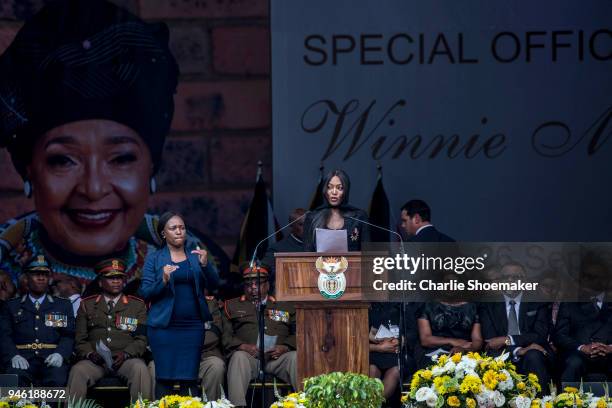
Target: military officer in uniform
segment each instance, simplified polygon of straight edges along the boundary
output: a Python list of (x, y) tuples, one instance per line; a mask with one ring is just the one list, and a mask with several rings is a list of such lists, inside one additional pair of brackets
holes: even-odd
[[(94, 269), (100, 277), (99, 283), (102, 293), (82, 299), (76, 321), (75, 352), (80, 361), (71, 368), (68, 383), (70, 397), (85, 398), (88, 387), (93, 385), (106, 374), (105, 368), (114, 371), (128, 382), (131, 399), (136, 400), (140, 395), (145, 399), (151, 399), (152, 395), (150, 374), (142, 357), (146, 350), (147, 340), (145, 332), (147, 309), (142, 299), (122, 294), (126, 278), (125, 263), (119, 258), (106, 260), (95, 265)], [(97, 350), (97, 345), (100, 341), (110, 349), (112, 360), (109, 368), (102, 356)]]
[(205, 323), (206, 334), (199, 369), (199, 375), (203, 392), (205, 392), (209, 401), (213, 401), (221, 398), (221, 387), (224, 381), (226, 370), (226, 364), (222, 348), (223, 320), (223, 315), (217, 300), (212, 296), (206, 296), (207, 304), (213, 320)]
[[(273, 297), (268, 295), (269, 287), (269, 270), (265, 267), (250, 267), (246, 265), (241, 268), (244, 281), (244, 296), (226, 301), (224, 306), (225, 316), (223, 339), (224, 347), (229, 351), (228, 380), (229, 399), (237, 406), (246, 406), (246, 394), (250, 381), (258, 376), (258, 359), (259, 355), (258, 340), (259, 331), (256, 306), (259, 301), (264, 305), (265, 335), (277, 337), (274, 345), (265, 350), (265, 371), (274, 375), (297, 389), (296, 355), (295, 348), (295, 309), (287, 304), (277, 303)], [(257, 269), (260, 273), (261, 284), (258, 292)]]
[(36, 386), (59, 387), (65, 386), (68, 373), (67, 362), (73, 352), (75, 323), (71, 304), (68, 300), (52, 296), (48, 293), (51, 270), (48, 263), (43, 255), (37, 255), (26, 267), (28, 294), (8, 301), (11, 336), (5, 339), (4, 352), (10, 356), (10, 366), (6, 373), (19, 375), (19, 386)]

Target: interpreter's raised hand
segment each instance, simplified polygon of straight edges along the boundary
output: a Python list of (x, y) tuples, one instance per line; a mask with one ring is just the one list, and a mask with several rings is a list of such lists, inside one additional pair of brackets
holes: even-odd
[(163, 268), (163, 281), (165, 285), (169, 280), (171, 276), (171, 274), (179, 268), (177, 265), (165, 265)]
[(208, 261), (207, 259), (207, 255), (208, 255), (206, 250), (202, 249), (198, 246), (198, 247), (190, 252), (193, 254), (197, 254), (199, 261), (200, 265), (204, 267), (205, 266), (206, 266)]

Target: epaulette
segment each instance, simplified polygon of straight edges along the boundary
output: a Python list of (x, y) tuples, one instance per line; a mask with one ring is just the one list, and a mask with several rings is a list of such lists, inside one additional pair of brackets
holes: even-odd
[(81, 308), (86, 312), (87, 312), (86, 307), (86, 301), (88, 300), (95, 299), (96, 303), (99, 299), (98, 298), (102, 295), (96, 294), (83, 298), (81, 298), (81, 302), (79, 308)]
[(143, 303), (145, 303), (143, 299), (139, 297), (132, 295), (127, 295), (128, 298), (131, 299), (139, 301)]
[(228, 319), (231, 319), (231, 313), (229, 312), (228, 305), (232, 302), (242, 301), (242, 297), (238, 298), (235, 298), (225, 301), (223, 305), (223, 308)]

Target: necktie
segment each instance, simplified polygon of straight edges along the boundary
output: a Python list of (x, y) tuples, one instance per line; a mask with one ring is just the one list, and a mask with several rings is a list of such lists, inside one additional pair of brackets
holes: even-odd
[(109, 300), (107, 304), (108, 304), (108, 312), (110, 313), (112, 310), (114, 306), (114, 304), (113, 300)]
[(512, 336), (513, 335), (518, 335), (520, 334), (518, 322), (518, 319), (515, 306), (516, 304), (515, 300), (510, 300), (510, 310), (508, 316), (508, 335)]
[(40, 304), (38, 300), (36, 300), (34, 306), (37, 311), (40, 309)]

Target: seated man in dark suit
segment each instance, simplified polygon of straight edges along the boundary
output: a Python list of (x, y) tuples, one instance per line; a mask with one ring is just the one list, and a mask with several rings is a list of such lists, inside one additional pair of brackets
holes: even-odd
[(610, 277), (608, 268), (604, 262), (594, 259), (590, 259), (582, 262), (580, 281), (580, 291), (583, 298), (590, 298), (591, 302), (561, 303), (559, 308), (553, 341), (561, 352), (564, 362), (561, 380), (566, 382), (577, 381), (590, 374), (606, 375), (608, 380), (612, 379), (612, 306), (606, 296), (608, 290)]
[(421, 200), (410, 200), (401, 207), (401, 226), (411, 238), (408, 239), (412, 242), (454, 242), (455, 240), (437, 230), (431, 223), (431, 210), (427, 203)]
[[(481, 303), (479, 313), (483, 336), (487, 353), (491, 355), (499, 355), (504, 349), (510, 352), (519, 372), (524, 374), (533, 373), (537, 375), (544, 392), (546, 394), (550, 380), (549, 367), (553, 360), (548, 356), (552, 353), (547, 347), (547, 340), (549, 325), (550, 311), (546, 303), (528, 302), (523, 296), (523, 292), (514, 292), (510, 291), (503, 294), (504, 302), (497, 302)], [(508, 263), (501, 268), (501, 282), (515, 282), (526, 277), (524, 269), (519, 263)]]

